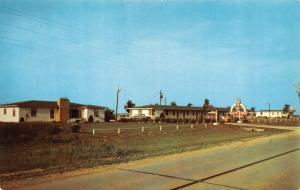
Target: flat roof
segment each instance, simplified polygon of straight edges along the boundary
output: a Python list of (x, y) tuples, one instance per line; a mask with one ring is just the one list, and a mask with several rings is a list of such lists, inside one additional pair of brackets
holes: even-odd
[[(126, 108), (129, 109), (157, 109), (174, 110), (203, 110), (203, 107), (185, 106), (180, 106), (164, 105), (146, 105), (142, 106), (137, 106), (130, 108)], [(217, 110), (222, 111), (229, 111), (230, 109), (230, 107), (215, 107), (211, 106), (209, 107), (208, 107), (207, 111)]]

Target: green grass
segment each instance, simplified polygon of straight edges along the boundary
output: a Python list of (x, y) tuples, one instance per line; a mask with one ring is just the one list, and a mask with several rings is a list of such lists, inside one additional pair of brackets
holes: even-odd
[[(158, 124), (119, 123), (111, 124), (103, 123), (101, 124), (83, 125), (80, 133), (71, 133), (69, 127), (63, 126), (58, 134), (53, 134), (42, 128), (38, 128), (34, 136), (24, 141), (17, 139), (20, 137), (25, 138), (20, 133), (13, 139), (17, 140), (13, 143), (4, 143), (0, 144), (0, 174), (37, 169), (38, 168), (45, 169), (45, 173), (71, 170), (79, 168), (84, 168), (123, 162), (131, 160), (141, 159), (147, 157), (168, 154), (190, 150), (205, 148), (243, 139), (280, 133), (285, 131), (273, 129), (267, 129), (263, 132), (248, 132), (243, 130), (237, 126), (232, 127), (228, 126), (217, 127), (211, 126), (206, 128), (195, 125), (192, 130), (188, 125), (180, 127), (178, 132), (174, 124), (167, 124), (169, 127), (164, 129), (160, 132), (158, 126), (161, 125), (166, 126), (166, 124)], [(97, 132), (93, 136), (91, 131), (94, 127), (109, 129), (113, 129), (113, 131)], [(137, 129), (127, 131), (123, 130), (119, 136), (117, 133), (117, 127), (125, 128), (132, 127)], [(140, 128), (142, 126), (151, 126), (154, 128), (146, 129), (142, 135)], [(10, 180), (19, 176), (13, 175), (4, 179)], [(26, 126), (22, 126), (22, 131), (26, 130)], [(39, 130), (44, 132), (39, 135)], [(28, 129), (33, 130), (31, 125)]]

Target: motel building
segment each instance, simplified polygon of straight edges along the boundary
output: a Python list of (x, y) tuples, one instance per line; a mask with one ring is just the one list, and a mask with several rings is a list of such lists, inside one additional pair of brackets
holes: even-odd
[(72, 119), (78, 119), (89, 122), (104, 122), (105, 107), (93, 105), (87, 105), (75, 103), (70, 102), (67, 98), (61, 98), (56, 101), (42, 101), (34, 100), (19, 102), (4, 104), (0, 105), (0, 121), (3, 122), (56, 122), (66, 122)]
[(287, 118), (290, 113), (290, 116), (293, 116), (294, 110), (289, 111), (289, 113), (283, 113), (283, 110), (259, 110), (261, 111), (256, 111), (256, 117), (260, 117), (273, 118), (277, 118), (275, 117), (282, 118)]
[[(160, 105), (148, 105), (144, 106), (137, 106), (139, 107), (128, 108), (129, 112), (129, 117), (150, 117), (151, 119), (160, 118), (163, 114), (165, 119), (201, 119), (201, 116), (204, 115), (204, 111), (202, 107), (182, 106)], [(223, 117), (227, 114), (229, 113), (230, 108), (210, 107), (206, 110), (206, 114), (213, 117), (217, 114), (218, 118)]]

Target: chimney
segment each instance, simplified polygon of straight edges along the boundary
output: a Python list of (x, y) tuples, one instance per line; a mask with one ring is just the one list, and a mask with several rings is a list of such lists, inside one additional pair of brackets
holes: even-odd
[(56, 120), (58, 122), (67, 122), (69, 119), (69, 113), (70, 107), (70, 103), (68, 98), (61, 98), (57, 100), (58, 110)]

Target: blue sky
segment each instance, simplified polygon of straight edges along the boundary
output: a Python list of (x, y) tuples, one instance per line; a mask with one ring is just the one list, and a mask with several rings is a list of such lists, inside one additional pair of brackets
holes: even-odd
[(0, 1), (0, 103), (32, 99), (47, 100), (55, 100), (59, 97), (67, 97), (74, 102), (103, 105), (114, 108), (116, 87), (121, 86), (120, 100), (121, 108), (129, 98), (138, 105), (159, 103), (159, 89), (165, 93), (168, 103), (175, 100), (177, 104), (184, 105), (190, 102), (194, 105), (202, 105), (206, 97), (214, 106), (230, 106), (239, 96), (248, 108), (266, 109), (271, 102), (271, 108), (280, 109), (287, 103), (298, 107), (298, 101), (294, 86), (300, 81), (300, 1), (295, 0), (277, 1), (192, 1), (140, 1), (136, 0), (118, 1), (45, 0), (41, 2), (37, 0)]

